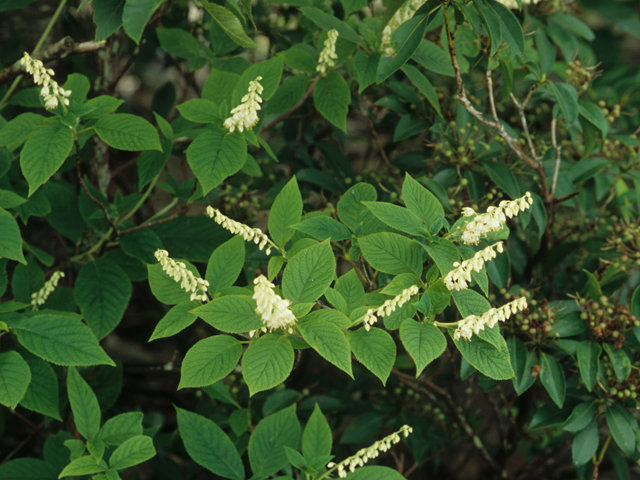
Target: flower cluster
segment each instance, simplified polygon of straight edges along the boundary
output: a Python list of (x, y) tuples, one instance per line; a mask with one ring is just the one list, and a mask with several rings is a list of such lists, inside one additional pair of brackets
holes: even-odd
[(328, 38), (324, 42), (324, 47), (320, 55), (319, 62), (316, 68), (317, 71), (324, 75), (326, 72), (327, 68), (333, 67), (335, 64), (335, 59), (337, 59), (336, 48), (336, 42), (339, 34), (336, 29), (333, 29), (328, 32)]
[(263, 92), (263, 88), (259, 81), (263, 80), (260, 75), (254, 80), (249, 83), (248, 93), (241, 98), (241, 104), (231, 110), (232, 116), (228, 118), (224, 121), (224, 125), (230, 132), (234, 132), (236, 128), (242, 133), (244, 129), (251, 130), (257, 124), (258, 120), (257, 111), (261, 109), (259, 104), (263, 102), (260, 96)]
[(68, 97), (72, 94), (70, 90), (65, 90), (58, 85), (59, 84), (50, 78), (54, 74), (54, 70), (44, 68), (42, 61), (34, 59), (26, 52), (20, 62), (24, 67), (26, 71), (34, 77), (34, 82), (39, 85), (43, 85), (40, 95), (44, 97), (45, 103), (45, 108), (50, 110), (56, 108), (61, 101), (64, 105), (69, 105)]
[(458, 327), (454, 333), (453, 338), (459, 341), (461, 337), (470, 340), (474, 333), (477, 334), (486, 327), (491, 328), (499, 321), (504, 321), (514, 314), (527, 308), (527, 304), (526, 297), (523, 296), (499, 308), (492, 308), (483, 314), (478, 316), (474, 315), (470, 315), (459, 322)]
[[(293, 327), (297, 320), (290, 308), (290, 301), (281, 297), (274, 292), (274, 286), (263, 274), (254, 279), (254, 292), (253, 299), (256, 299), (257, 307), (256, 312), (261, 315), (262, 320), (265, 325), (262, 329), (263, 332), (275, 330), (281, 328), (288, 331), (288, 333), (293, 333)], [(254, 335), (256, 331), (251, 331), (250, 336)]]
[[(270, 243), (269, 238), (258, 228), (253, 228), (233, 220), (224, 215), (218, 210), (208, 206), (206, 210), (207, 214), (217, 222), (220, 225), (234, 234), (242, 235), (245, 241), (251, 242), (252, 241), (258, 246), (260, 250), (263, 250), (267, 243)], [(266, 250), (267, 255), (271, 254), (271, 245)]]
[(492, 249), (496, 248), (499, 254), (504, 251), (503, 242), (500, 241), (476, 253), (471, 259), (465, 260), (461, 263), (455, 261), (452, 266), (457, 267), (448, 273), (444, 279), (444, 283), (449, 290), (454, 290), (458, 291), (466, 289), (471, 279), (472, 271), (480, 272), (486, 262), (491, 260), (497, 256), (496, 252)]
[(402, 24), (412, 18), (417, 10), (427, 1), (425, 0), (408, 0), (404, 5), (400, 7), (389, 21), (383, 30), (382, 34), (381, 49), (382, 52), (387, 55), (391, 55), (395, 54), (395, 49), (389, 46), (391, 42), (391, 38), (396, 29)]
[(57, 271), (52, 274), (50, 278), (39, 291), (32, 294), (31, 297), (31, 304), (34, 310), (37, 310), (39, 306), (44, 304), (48, 297), (54, 290), (57, 286), (60, 278), (62, 278), (65, 276), (63, 272)]
[(194, 300), (207, 301), (208, 297), (206, 293), (209, 282), (200, 278), (195, 276), (192, 272), (187, 269), (186, 265), (182, 262), (177, 262), (169, 257), (167, 250), (158, 249), (154, 254), (156, 258), (161, 265), (164, 271), (177, 282), (180, 282), (180, 287), (188, 292), (192, 292), (190, 299), (192, 302)]
[(511, 218), (518, 215), (519, 212), (527, 210), (533, 202), (530, 192), (526, 192), (524, 196), (512, 201), (501, 201), (498, 207), (492, 206), (488, 208), (486, 213), (477, 215), (475, 211), (468, 207), (463, 208), (463, 215), (466, 217), (476, 215), (472, 220), (467, 222), (461, 237), (463, 243), (468, 244), (477, 244), (481, 238), (494, 231), (500, 230), (506, 222), (506, 217)]
[[(502, 4), (508, 8), (511, 9), (518, 9), (520, 8), (516, 0), (496, 0), (497, 2)], [(536, 4), (540, 2), (542, 0), (521, 0), (522, 5)]]
[(379, 452), (385, 452), (390, 449), (392, 444), (396, 444), (400, 442), (400, 432), (406, 437), (414, 431), (410, 426), (404, 425), (396, 432), (376, 442), (368, 448), (361, 449), (354, 455), (336, 465), (333, 461), (326, 466), (331, 469), (337, 467), (339, 477), (344, 479), (347, 475), (346, 469), (353, 473), (357, 467), (361, 467), (370, 459), (378, 457)]
[(415, 285), (403, 290), (399, 295), (392, 299), (385, 301), (381, 306), (376, 309), (369, 309), (366, 314), (363, 321), (365, 329), (369, 331), (372, 325), (377, 322), (377, 316), (383, 317), (391, 315), (396, 309), (402, 307), (412, 296), (417, 294), (419, 290), (417, 286)]

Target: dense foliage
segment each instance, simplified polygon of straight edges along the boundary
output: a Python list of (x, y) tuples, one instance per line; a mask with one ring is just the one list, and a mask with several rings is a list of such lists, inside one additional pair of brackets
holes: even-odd
[(244, 478), (390, 480), (405, 478), (595, 478), (608, 472), (627, 480), (640, 456), (640, 429), (636, 415), (640, 382), (640, 116), (639, 75), (640, 1), (490, 0), (282, 1), (133, 0), (0, 0), (0, 471), (0, 480)]

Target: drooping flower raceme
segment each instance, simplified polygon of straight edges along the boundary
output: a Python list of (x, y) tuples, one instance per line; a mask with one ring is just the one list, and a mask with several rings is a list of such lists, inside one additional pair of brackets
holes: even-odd
[(31, 297), (31, 304), (34, 310), (37, 310), (39, 306), (44, 304), (48, 297), (54, 290), (57, 286), (60, 278), (62, 278), (65, 276), (63, 272), (57, 271), (52, 274), (50, 278), (39, 291), (32, 294)]
[[(206, 210), (207, 214), (217, 222), (220, 225), (234, 234), (238, 234), (243, 236), (244, 240), (249, 242), (253, 241), (262, 251), (268, 243), (271, 243), (267, 235), (266, 235), (258, 228), (253, 228), (233, 220), (224, 215), (218, 210), (208, 206)], [(271, 252), (271, 245), (265, 250), (268, 256)]]
[(413, 17), (415, 13), (427, 0), (407, 0), (407, 2), (396, 11), (383, 30), (382, 35), (381, 48), (381, 52), (387, 55), (391, 55), (395, 54), (395, 49), (390, 46), (392, 35), (399, 26)]
[(476, 253), (471, 259), (465, 260), (461, 263), (455, 261), (452, 266), (457, 267), (448, 273), (444, 279), (445, 286), (450, 290), (454, 290), (458, 291), (466, 289), (472, 277), (471, 271), (479, 272), (483, 269), (484, 263), (489, 261), (496, 257), (497, 253), (492, 249), (496, 248), (497, 252), (500, 253), (504, 252), (503, 243), (500, 241)]
[[(261, 317), (265, 326), (261, 328), (263, 332), (275, 330), (281, 328), (289, 333), (293, 333), (293, 327), (297, 320), (290, 308), (290, 301), (281, 297), (274, 292), (274, 286), (264, 275), (260, 275), (254, 279), (254, 292), (253, 299), (256, 299), (257, 307), (256, 311)], [(249, 333), (252, 337), (255, 331)]]
[(56, 108), (60, 102), (68, 106), (69, 102), (68, 98), (71, 94), (71, 90), (65, 90), (58, 85), (51, 77), (54, 73), (54, 70), (45, 68), (42, 61), (34, 59), (26, 52), (20, 62), (24, 67), (26, 71), (33, 76), (35, 84), (43, 85), (40, 95), (44, 97), (45, 103), (45, 108), (50, 109)]
[(500, 230), (506, 222), (506, 217), (511, 218), (518, 215), (519, 212), (528, 209), (533, 202), (530, 192), (526, 192), (524, 196), (511, 201), (501, 201), (498, 207), (490, 206), (485, 214), (478, 214), (472, 209), (468, 207), (463, 208), (463, 215), (466, 217), (476, 215), (473, 219), (466, 223), (461, 238), (462, 242), (466, 244), (477, 244), (481, 238), (485, 236), (491, 232)]
[(354, 472), (357, 467), (361, 467), (369, 460), (378, 457), (380, 452), (385, 452), (389, 450), (393, 444), (399, 443), (401, 439), (400, 434), (402, 433), (405, 438), (414, 431), (410, 426), (404, 425), (396, 432), (376, 442), (369, 447), (359, 450), (356, 454), (337, 464), (331, 462), (326, 466), (331, 469), (337, 468), (339, 477), (344, 479), (347, 475), (347, 471)]
[(192, 292), (190, 300), (207, 301), (208, 297), (206, 293), (209, 285), (208, 281), (195, 276), (186, 266), (183, 262), (177, 262), (169, 257), (167, 250), (158, 249), (154, 254), (156, 258), (161, 265), (164, 271), (177, 282), (180, 282), (180, 287), (188, 292)]
[(328, 32), (328, 37), (324, 42), (324, 46), (320, 56), (318, 64), (316, 68), (317, 71), (324, 75), (326, 72), (327, 68), (332, 68), (335, 64), (335, 59), (337, 59), (336, 48), (336, 42), (339, 35), (338, 31), (335, 29), (333, 29)]
[(461, 337), (470, 340), (474, 333), (477, 334), (486, 327), (491, 328), (499, 321), (504, 321), (514, 314), (527, 308), (527, 304), (526, 297), (523, 296), (499, 308), (492, 308), (483, 314), (478, 316), (474, 315), (469, 316), (460, 321), (456, 330), (453, 336), (455, 340), (460, 340)]
[(378, 316), (382, 317), (391, 315), (396, 309), (402, 307), (412, 296), (417, 294), (419, 290), (417, 286), (415, 285), (403, 290), (398, 296), (397, 296), (392, 299), (385, 301), (381, 306), (376, 309), (369, 309), (366, 314), (363, 321), (365, 329), (369, 331), (372, 325), (377, 322), (377, 318)]
[(242, 133), (244, 129), (251, 130), (256, 125), (259, 119), (257, 113), (261, 109), (260, 104), (263, 100), (260, 96), (263, 91), (263, 87), (259, 82), (263, 79), (260, 75), (254, 80), (249, 83), (248, 93), (242, 97), (240, 104), (231, 110), (232, 116), (228, 118), (224, 121), (224, 125), (230, 132), (234, 132), (236, 128)]

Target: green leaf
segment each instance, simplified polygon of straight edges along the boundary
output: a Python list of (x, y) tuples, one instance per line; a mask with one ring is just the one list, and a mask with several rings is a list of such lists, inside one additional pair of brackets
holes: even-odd
[(594, 417), (596, 404), (594, 400), (586, 401), (579, 404), (574, 408), (571, 414), (562, 427), (563, 430), (571, 432), (577, 432), (585, 428), (593, 421)]
[(632, 425), (637, 426), (637, 420), (623, 407), (615, 403), (606, 407), (606, 420), (610, 431), (619, 448), (629, 457), (634, 454), (636, 445), (636, 439)]
[(148, 23), (156, 9), (165, 1), (163, 0), (126, 0), (123, 10), (122, 17), (122, 23), (125, 31), (130, 38), (137, 44), (139, 44), (146, 24)]
[(351, 233), (346, 226), (331, 217), (323, 215), (320, 215), (290, 226), (294, 229), (310, 235), (315, 238), (322, 241), (329, 239), (334, 242), (346, 240), (351, 237)]
[(512, 11), (504, 5), (496, 1), (491, 1), (490, 5), (499, 17), (501, 22), (501, 33), (503, 39), (510, 48), (517, 54), (521, 56), (524, 54), (525, 44), (524, 34), (519, 21)]
[(299, 8), (302, 14), (318, 26), (326, 30), (336, 29), (341, 37), (351, 42), (362, 44), (363, 40), (350, 25), (340, 20), (332, 14), (326, 13), (314, 7), (305, 7), (307, 6)]
[(206, 80), (201, 94), (203, 99), (209, 100), (216, 105), (219, 105), (226, 101), (230, 105), (233, 91), (240, 79), (240, 75), (232, 72), (222, 71), (212, 68), (211, 72)]
[(428, 15), (420, 15), (412, 18), (404, 22), (396, 28), (391, 37), (391, 43), (396, 45), (395, 50), (395, 56), (391, 57), (390, 61), (385, 61), (388, 57), (383, 57), (379, 64), (376, 79), (376, 83), (380, 84), (404, 65), (410, 59), (417, 49), (426, 31)]
[(226, 377), (236, 366), (242, 354), (242, 345), (238, 339), (225, 335), (217, 335), (199, 341), (188, 350), (182, 363), (180, 383), (178, 389), (189, 387), (202, 387), (210, 385)]
[(405, 319), (400, 327), (400, 338), (407, 351), (413, 359), (416, 365), (416, 378), (420, 375), (426, 366), (441, 355), (446, 350), (446, 338), (439, 328), (430, 323), (422, 322), (418, 322), (412, 319)]
[(425, 235), (424, 222), (415, 214), (406, 208), (384, 202), (368, 202), (364, 201), (363, 204), (372, 212), (374, 216), (387, 225), (410, 235)]
[(244, 333), (258, 329), (264, 326), (260, 316), (256, 311), (256, 304), (255, 300), (248, 296), (240, 295), (228, 295), (217, 298), (191, 311), (215, 328), (226, 333)]
[[(359, 84), (358, 94), (362, 93), (368, 86), (375, 82), (378, 67), (381, 58), (381, 54), (377, 52), (371, 53), (367, 53), (361, 50), (357, 50), (354, 55), (353, 64), (355, 71), (355, 76)], [(344, 63), (348, 66), (348, 61)]]
[(574, 86), (564, 83), (557, 83), (552, 82), (548, 83), (550, 92), (555, 96), (563, 116), (568, 126), (572, 126), (578, 118), (579, 108), (577, 91)]
[(218, 113), (218, 109), (215, 103), (206, 99), (191, 99), (177, 106), (177, 108), (183, 117), (188, 120), (197, 123), (221, 123), (225, 119), (220, 119)]
[(185, 448), (190, 457), (197, 463), (213, 473), (229, 479), (244, 480), (245, 474), (241, 458), (232, 442), (219, 426), (209, 419), (176, 407), (178, 426)]
[(21, 205), (28, 200), (10, 190), (0, 189), (0, 208), (10, 209)]
[(79, 110), (77, 114), (86, 120), (91, 119), (95, 119), (111, 113), (117, 109), (125, 101), (106, 95), (102, 95), (91, 99), (81, 105), (76, 105), (74, 109), (77, 108)]
[(350, 271), (338, 278), (335, 285), (335, 289), (342, 295), (347, 303), (347, 314), (349, 314), (356, 308), (366, 306), (365, 292), (364, 287), (361, 282), (355, 269), (350, 270)]
[(240, 78), (233, 91), (232, 98), (232, 105), (237, 105), (241, 103), (242, 99), (247, 93), (251, 81), (255, 81), (258, 76), (263, 77), (260, 81), (263, 90), (260, 96), (265, 101), (270, 99), (274, 94), (279, 86), (284, 64), (282, 57), (276, 56), (266, 61), (255, 63), (245, 70)]
[(498, 349), (493, 345), (475, 336), (470, 340), (462, 339), (454, 342), (456, 346), (466, 360), (479, 371), (485, 375), (495, 380), (507, 380), (513, 378), (514, 374), (511, 365), (509, 351), (505, 344), (504, 348)]
[(63, 469), (58, 478), (68, 477), (78, 475), (87, 475), (106, 471), (108, 469), (103, 465), (99, 464), (93, 456), (87, 455), (89, 456), (82, 456), (73, 460)]
[(568, 173), (569, 180), (575, 185), (577, 185), (594, 177), (601, 171), (610, 167), (610, 161), (601, 157), (589, 157), (583, 159), (572, 165)]
[(532, 386), (536, 379), (531, 373), (533, 366), (537, 364), (537, 356), (535, 352), (529, 352), (525, 344), (520, 339), (512, 337), (507, 340), (507, 344), (510, 354), (511, 363), (515, 376), (512, 380), (516, 392), (519, 396)]
[(306, 459), (312, 460), (317, 457), (331, 454), (332, 440), (332, 434), (331, 429), (320, 408), (316, 403), (312, 414), (306, 424), (302, 438), (302, 452)]
[(140, 435), (128, 439), (118, 447), (114, 451), (109, 460), (110, 469), (119, 470), (142, 463), (157, 455), (151, 437)]
[(460, 254), (457, 248), (449, 240), (440, 239), (439, 243), (431, 243), (424, 247), (429, 255), (434, 261), (441, 273), (443, 277), (452, 270), (456, 268), (452, 264), (460, 260)]
[(0, 404), (7, 406), (14, 410), (23, 398), (31, 381), (32, 376), (29, 367), (27, 363), (17, 351), (7, 351), (0, 354)]
[(25, 265), (27, 264), (22, 251), (22, 240), (17, 222), (11, 214), (0, 207), (0, 258), (4, 257), (9, 259), (16, 260)]
[(298, 44), (293, 46), (285, 51), (280, 53), (283, 57), (285, 64), (293, 70), (301, 72), (315, 74), (318, 63), (318, 53), (308, 44)]
[(385, 331), (379, 328), (373, 327), (368, 331), (363, 328), (354, 331), (348, 330), (348, 339), (352, 350), (357, 360), (367, 368), (382, 381), (383, 385), (386, 385), (386, 381), (395, 362), (396, 354), (396, 345), (391, 336)]
[(364, 466), (356, 469), (353, 473), (348, 473), (345, 478), (348, 480), (404, 480), (405, 477), (398, 472), (398, 471), (386, 466)]
[(599, 442), (599, 432), (598, 423), (595, 418), (591, 423), (577, 434), (573, 440), (572, 449), (573, 468), (579, 467), (589, 462), (596, 453)]
[(597, 379), (599, 366), (600, 362), (599, 358), (602, 351), (600, 344), (596, 342), (588, 340), (583, 340), (578, 343), (576, 354), (581, 377), (588, 391), (592, 391), (593, 388)]
[(68, 368), (67, 387), (69, 400), (74, 417), (75, 424), (78, 431), (86, 440), (90, 440), (94, 438), (98, 435), (100, 429), (101, 411), (95, 394), (86, 382), (80, 375), (75, 368)]
[(612, 344), (604, 343), (603, 346), (610, 360), (616, 376), (619, 382), (623, 382), (626, 381), (631, 371), (631, 360), (624, 350), (615, 348)]
[(107, 445), (119, 445), (131, 438), (137, 436), (142, 435), (143, 431), (142, 421), (145, 415), (141, 412), (127, 412), (115, 416), (107, 420), (101, 428), (98, 437)]
[(91, 4), (94, 13), (93, 18), (97, 26), (95, 41), (98, 42), (104, 40), (119, 29), (122, 24), (122, 16), (125, 3), (125, 0), (93, 0)]
[(205, 277), (209, 283), (208, 292), (212, 296), (233, 285), (240, 274), (244, 265), (245, 257), (245, 247), (243, 238), (238, 234), (215, 249), (208, 261)]
[(358, 243), (366, 259), (373, 268), (380, 271), (391, 274), (414, 273), (420, 278), (422, 270), (422, 257), (419, 245), (408, 238), (394, 233), (383, 232), (370, 235), (360, 238)]
[[(160, 264), (147, 265), (149, 284), (152, 292), (157, 299), (161, 302), (169, 305), (173, 305), (190, 300), (191, 294), (180, 287), (180, 283), (176, 282), (173, 278), (167, 275), (163, 270)], [(186, 261), (181, 261), (186, 264), (187, 269), (193, 273), (197, 277), (201, 276), (198, 271), (191, 263)]]
[(24, 320), (14, 327), (20, 343), (32, 353), (54, 364), (70, 366), (85, 366), (105, 364), (115, 366), (113, 362), (101, 348), (96, 338), (90, 329), (78, 320), (72, 318), (47, 314), (40, 314)]
[(270, 389), (282, 383), (289, 375), (293, 367), (294, 357), (294, 352), (290, 342), (286, 337), (274, 334), (267, 334), (252, 342), (244, 354), (242, 361), (242, 374), (248, 386), (251, 396), (260, 391)]
[[(445, 52), (442, 48), (430, 41), (423, 39), (413, 56), (412, 59), (428, 70), (443, 75), (453, 77), (455, 74), (451, 62), (451, 58), (449, 52)], [(465, 73), (465, 69), (461, 64), (461, 73)], [(466, 70), (468, 71), (468, 66)]]
[(14, 146), (16, 147), (26, 140), (34, 133), (42, 128), (45, 124), (46, 117), (32, 113), (22, 113), (10, 121), (3, 125), (0, 129), (0, 146)]
[(589, 102), (579, 101), (579, 115), (586, 119), (590, 123), (597, 128), (600, 133), (602, 137), (606, 136), (608, 129), (608, 125), (605, 118), (604, 114), (600, 108), (596, 104)]
[(300, 303), (313, 302), (322, 296), (329, 287), (334, 277), (336, 265), (334, 256), (329, 241), (324, 241), (303, 250), (292, 258), (285, 268), (283, 274), (282, 289), (285, 297), (291, 300), (293, 304)]
[(269, 235), (276, 244), (282, 247), (289, 241), (295, 232), (291, 227), (295, 224), (299, 223), (302, 213), (303, 206), (301, 196), (295, 176), (290, 179), (277, 196), (269, 213), (268, 226)]
[(353, 378), (351, 362), (351, 350), (349, 344), (344, 334), (339, 327), (332, 323), (318, 319), (310, 319), (308, 318), (298, 323), (297, 326), (304, 339), (325, 359), (345, 372)]
[(281, 114), (295, 107), (302, 98), (311, 80), (308, 76), (298, 75), (289, 78), (282, 83), (268, 103), (265, 110), (265, 115), (276, 115)]
[(156, 264), (157, 260), (154, 255), (157, 250), (163, 248), (162, 242), (156, 233), (149, 229), (142, 229), (119, 237), (120, 246), (124, 253), (130, 256), (138, 259), (147, 264)]
[(444, 217), (444, 211), (438, 199), (428, 190), (415, 180), (407, 173), (402, 188), (402, 199), (409, 210), (411, 211), (423, 221), (427, 229), (435, 222), (439, 219)]
[(198, 57), (200, 53), (200, 46), (198, 40), (192, 35), (185, 30), (180, 28), (156, 28), (156, 34), (161, 46), (169, 53), (181, 58), (187, 58)]
[(205, 195), (227, 178), (240, 170), (244, 164), (247, 156), (246, 144), (242, 134), (238, 132), (230, 133), (220, 128), (204, 131), (187, 149), (187, 160), (194, 174), (202, 184), (202, 188)]
[(265, 478), (275, 473), (288, 464), (285, 447), (296, 448), (300, 437), (300, 425), (296, 417), (296, 404), (264, 418), (260, 421), (250, 437), (248, 448), (249, 459), (254, 476)]
[(76, 281), (75, 298), (87, 323), (98, 339), (102, 339), (116, 327), (121, 320), (130, 300), (132, 291), (131, 281), (125, 272), (117, 264), (99, 259), (97, 261), (86, 264), (80, 271)]
[(20, 164), (22, 172), (29, 185), (29, 197), (60, 168), (73, 147), (73, 135), (71, 129), (61, 124), (55, 124), (42, 127), (30, 136), (26, 142), (20, 154)]
[(402, 69), (412, 83), (414, 84), (436, 111), (441, 118), (442, 116), (440, 105), (436, 90), (424, 74), (411, 64), (405, 64)]
[(489, 57), (493, 56), (498, 50), (502, 42), (502, 23), (499, 16), (485, 0), (473, 0), (473, 2), (481, 16), (488, 31), (488, 35), (491, 43), (491, 47)]
[[(100, 118), (93, 127), (104, 142), (111, 147), (122, 150), (130, 151), (153, 150), (163, 151), (157, 131), (150, 123), (139, 116), (128, 114), (113, 114)], [(144, 3), (150, 0), (142, 0), (135, 2), (128, 0), (127, 6), (130, 3)]]
[(24, 458), (12, 459), (0, 466), (0, 478), (3, 480), (57, 480), (58, 476), (58, 472), (52, 464), (43, 460), (35, 458), (28, 458)]
[(214, 20), (235, 43), (244, 48), (256, 48), (258, 45), (248, 37), (243, 28), (241, 23), (235, 15), (227, 9), (219, 5), (203, 0), (201, 3)]
[(505, 164), (499, 161), (494, 162), (481, 162), (491, 180), (513, 199), (519, 198), (521, 195), (518, 182), (515, 176), (509, 167)]
[(31, 375), (31, 381), (24, 396), (20, 402), (20, 405), (28, 409), (51, 417), (61, 421), (58, 405), (59, 398), (58, 391), (58, 379), (53, 369), (49, 363), (26, 351), (21, 353), (29, 368)]
[(561, 409), (565, 399), (566, 391), (566, 385), (564, 372), (561, 365), (556, 358), (541, 351), (540, 356), (540, 364), (542, 368), (539, 373), (540, 380), (554, 402)]
[(330, 123), (346, 133), (346, 119), (348, 112), (348, 108), (351, 98), (349, 87), (343, 77), (337, 72), (333, 71), (329, 71), (326, 76), (321, 77), (315, 85), (313, 94), (314, 104), (319, 113)]

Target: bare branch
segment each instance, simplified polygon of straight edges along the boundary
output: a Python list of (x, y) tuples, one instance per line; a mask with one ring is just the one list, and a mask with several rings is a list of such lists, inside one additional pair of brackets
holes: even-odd
[(561, 146), (557, 144), (556, 134), (557, 118), (553, 118), (551, 125), (551, 137), (552, 145), (556, 153), (556, 157), (553, 177), (550, 195), (552, 198), (554, 194), (558, 176), (561, 157)]

